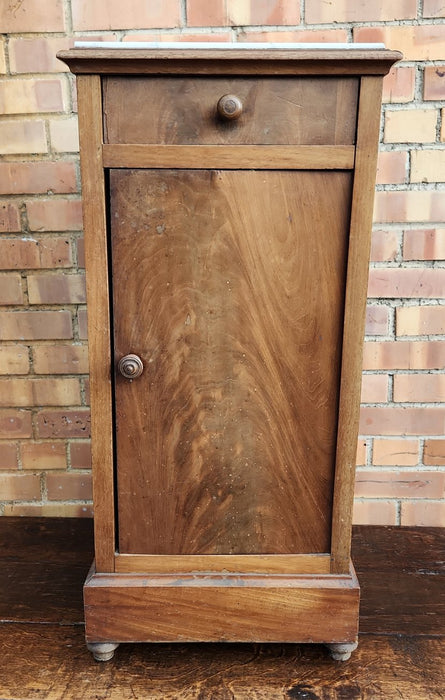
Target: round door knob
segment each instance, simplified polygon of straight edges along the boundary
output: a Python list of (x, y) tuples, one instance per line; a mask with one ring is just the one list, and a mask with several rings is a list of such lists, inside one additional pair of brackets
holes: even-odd
[(143, 370), (143, 364), (141, 360), (137, 355), (133, 354), (128, 354), (121, 358), (118, 364), (118, 369), (122, 376), (128, 379), (134, 379), (138, 377), (142, 374)]
[(222, 119), (227, 120), (233, 120), (238, 119), (241, 114), (243, 110), (243, 105), (241, 101), (237, 96), (230, 94), (221, 97), (217, 104), (217, 110), (218, 114)]

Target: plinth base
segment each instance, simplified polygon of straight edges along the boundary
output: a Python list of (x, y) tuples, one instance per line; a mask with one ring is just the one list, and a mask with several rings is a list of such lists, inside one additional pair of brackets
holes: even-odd
[[(341, 660), (348, 658), (357, 641), (359, 606), (359, 586), (352, 564), (348, 575), (321, 574), (232, 574), (211, 573), (185, 574), (97, 573), (93, 565), (84, 587), (86, 638), (94, 653), (102, 644), (113, 645), (123, 642), (265, 642), (320, 643), (328, 645), (334, 658)], [(107, 648), (105, 655), (114, 653)]]

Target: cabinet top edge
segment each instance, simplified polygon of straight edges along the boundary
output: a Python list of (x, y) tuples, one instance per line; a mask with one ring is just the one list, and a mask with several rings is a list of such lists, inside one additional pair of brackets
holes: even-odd
[(282, 73), (339, 74), (366, 74), (383, 75), (387, 73), (393, 64), (403, 58), (402, 53), (382, 48), (366, 48), (351, 44), (352, 49), (348, 47), (334, 48), (330, 45), (313, 48), (292, 44), (283, 48), (282, 44), (271, 48), (267, 45), (253, 48), (224, 47), (200, 48), (184, 48), (179, 44), (177, 48), (120, 48), (118, 44), (112, 48), (100, 48), (95, 45), (87, 48), (81, 47), (58, 52), (57, 57), (66, 63), (73, 73), (101, 74), (124, 73), (134, 74), (155, 73), (205, 73), (216, 74), (226, 72), (235, 73), (278, 74)]

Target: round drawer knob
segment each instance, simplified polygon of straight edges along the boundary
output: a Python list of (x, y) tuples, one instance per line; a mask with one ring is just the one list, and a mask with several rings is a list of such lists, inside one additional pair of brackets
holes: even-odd
[(143, 370), (143, 364), (141, 360), (137, 355), (133, 354), (128, 354), (121, 358), (118, 364), (118, 369), (122, 376), (128, 379), (134, 379), (138, 377), (142, 374)]
[(222, 119), (227, 120), (233, 120), (238, 119), (241, 114), (243, 110), (243, 105), (241, 101), (238, 97), (234, 95), (229, 94), (221, 97), (218, 101), (217, 106), (217, 110), (218, 114)]

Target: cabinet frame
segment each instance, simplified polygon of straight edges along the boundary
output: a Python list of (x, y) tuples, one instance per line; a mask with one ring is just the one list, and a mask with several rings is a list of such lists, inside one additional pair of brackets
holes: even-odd
[[(125, 50), (75, 49), (57, 54), (77, 74), (88, 310), (88, 326), (92, 414), (91, 419), (95, 548), (95, 563), (85, 584), (86, 635), (90, 643), (133, 641), (211, 640), (266, 641), (311, 641), (354, 644), (357, 636), (359, 588), (350, 559), (350, 551), (356, 451), (359, 417), (363, 342), (376, 165), (378, 148), (383, 76), (401, 54), (384, 50), (328, 51), (232, 51), (204, 50)], [(197, 168), (204, 161), (207, 168), (241, 168), (270, 169), (337, 169), (354, 171), (348, 249), (331, 542), (331, 553), (304, 555), (129, 555), (116, 552), (115, 482), (109, 264), (106, 200), (106, 169), (111, 168)], [(212, 146), (104, 144), (102, 109), (102, 76), (107, 74), (168, 75), (224, 74), (229, 75), (358, 75), (359, 89), (356, 143), (352, 146), (321, 145), (317, 146)], [(224, 608), (235, 615), (239, 601), (245, 613), (230, 628), (230, 623), (216, 624)], [(205, 617), (206, 605), (212, 612), (200, 628), (190, 629), (198, 607)], [(275, 622), (261, 625), (256, 610)], [(167, 611), (179, 600), (181, 605), (174, 616)], [(259, 631), (255, 636), (249, 631), (254, 619)], [(149, 594), (151, 612), (147, 613), (146, 600)], [(161, 615), (164, 623), (152, 628)], [(293, 614), (296, 623), (288, 623)]]

